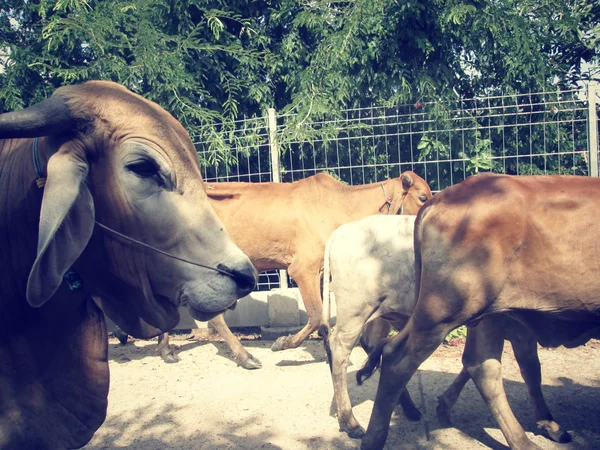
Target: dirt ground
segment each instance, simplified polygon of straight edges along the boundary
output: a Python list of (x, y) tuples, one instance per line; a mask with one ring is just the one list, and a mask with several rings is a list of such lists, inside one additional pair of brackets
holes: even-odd
[[(177, 335), (171, 340), (182, 361), (176, 364), (165, 364), (155, 352), (156, 341), (131, 340), (125, 347), (112, 337), (109, 344), (111, 383), (107, 420), (84, 449), (89, 450), (128, 448), (132, 450), (195, 449), (358, 449), (361, 443), (339, 432), (332, 403), (333, 389), (322, 341), (314, 339), (297, 349), (274, 353), (270, 349), (272, 342), (259, 339), (244, 341), (244, 345), (263, 363), (263, 369), (248, 371), (237, 366), (224, 342), (186, 340), (184, 335)], [(532, 440), (546, 450), (600, 449), (600, 341), (592, 341), (585, 346), (575, 349), (541, 349), (544, 393), (556, 420), (572, 433), (573, 443), (556, 444), (535, 433), (535, 423), (525, 388), (508, 342), (503, 356), (505, 387), (513, 410)], [(473, 384), (469, 382), (453, 411), (453, 428), (441, 429), (435, 414), (438, 397), (460, 371), (461, 341), (454, 346), (443, 345), (420, 369), (410, 382), (409, 389), (424, 418), (419, 422), (408, 422), (399, 409), (393, 415), (386, 449), (506, 449), (506, 441)], [(348, 374), (350, 393), (356, 417), (366, 428), (371, 411), (378, 381), (378, 372), (362, 386), (357, 386), (354, 375), (366, 356), (361, 348), (356, 348), (352, 354)]]

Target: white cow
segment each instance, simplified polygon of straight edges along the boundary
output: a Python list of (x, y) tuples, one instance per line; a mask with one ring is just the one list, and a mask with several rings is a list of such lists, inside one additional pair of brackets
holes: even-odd
[[(398, 329), (403, 328), (415, 305), (415, 283), (413, 233), (415, 216), (397, 216), (370, 216), (362, 220), (342, 225), (332, 233), (326, 245), (324, 265), (323, 310), (322, 324), (319, 333), (323, 338), (332, 374), (340, 430), (347, 432), (350, 437), (359, 438), (365, 433), (353, 414), (346, 383), (346, 369), (350, 353), (363, 333), (361, 344), (369, 354), (379, 342), (389, 334), (391, 324)], [(399, 399), (408, 419), (419, 420), (421, 415), (405, 390)], [(336, 325), (329, 336), (330, 296), (330, 275), (332, 291), (335, 295), (337, 314)]]

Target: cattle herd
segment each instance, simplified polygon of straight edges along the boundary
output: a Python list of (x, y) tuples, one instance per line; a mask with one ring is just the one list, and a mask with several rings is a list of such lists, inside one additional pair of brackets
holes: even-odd
[[(211, 321), (246, 369), (257, 369), (262, 364), (247, 351), (226, 326), (222, 314), (255, 287), (258, 270), (287, 269), (299, 286), (310, 320), (299, 333), (276, 340), (273, 351), (296, 347), (318, 328), (330, 363), (340, 429), (362, 441), (362, 449), (384, 448), (393, 409), (399, 402), (409, 420), (421, 417), (405, 386), (415, 372), (456, 326), (468, 325), (462, 372), (440, 398), (437, 417), (445, 423), (465, 383), (472, 378), (512, 449), (539, 449), (526, 435), (512, 412), (503, 388), (500, 358), (505, 339), (510, 340), (530, 396), (538, 425), (552, 441), (567, 442), (571, 437), (554, 419), (543, 398), (537, 345), (575, 347), (600, 336), (600, 264), (598, 258), (600, 227), (600, 179), (580, 176), (517, 176), (479, 174), (433, 195), (426, 181), (411, 171), (385, 182), (349, 187), (322, 173), (295, 183), (203, 183), (193, 143), (181, 125), (161, 107), (111, 82), (89, 82), (60, 88), (47, 100), (20, 111), (0, 114), (0, 306), (0, 449), (64, 449), (84, 446), (106, 418), (109, 377), (105, 313), (125, 332), (141, 339), (162, 335), (163, 358), (173, 362), (166, 333), (179, 322), (179, 306), (186, 306), (196, 320)], [(346, 367), (351, 350), (358, 342), (370, 356), (356, 375), (359, 383), (379, 367), (381, 374), (370, 421), (365, 431), (354, 417), (346, 386)], [(330, 305), (333, 298), (337, 307), (336, 326), (330, 327)]]

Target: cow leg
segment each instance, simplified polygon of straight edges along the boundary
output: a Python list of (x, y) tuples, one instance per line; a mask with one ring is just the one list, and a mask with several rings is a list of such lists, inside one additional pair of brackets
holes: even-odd
[(169, 344), (169, 333), (164, 333), (158, 336), (158, 341), (157, 354), (158, 352), (165, 363), (175, 363), (180, 361), (180, 359), (173, 351)]
[(337, 417), (341, 431), (346, 432), (350, 438), (361, 438), (364, 434), (364, 430), (354, 416), (351, 403), (348, 392), (347, 379), (347, 366), (350, 355), (360, 336), (364, 324), (373, 311), (369, 307), (368, 312), (361, 311), (357, 311), (358, 315), (350, 314), (345, 314), (347, 311), (340, 311), (336, 321), (336, 325), (328, 338), (329, 342), (331, 358), (331, 363), (330, 367), (332, 375), (334, 390), (334, 394), (337, 411)]
[(257, 369), (262, 367), (262, 363), (256, 358), (248, 352), (235, 335), (231, 331), (225, 322), (223, 314), (221, 314), (211, 319), (210, 323), (218, 333), (225, 341), (243, 368), (248, 369)]
[(369, 424), (361, 445), (361, 450), (369, 450), (382, 449), (387, 438), (392, 413), (401, 392), (419, 367), (435, 350), (443, 341), (444, 337), (452, 330), (452, 324), (448, 325), (441, 324), (432, 329), (428, 328), (417, 329), (411, 319), (408, 325), (386, 344), (382, 352), (381, 373), (374, 405)]
[(523, 429), (515, 417), (510, 407), (504, 390), (501, 369), (501, 358), (504, 341), (504, 328), (503, 321), (494, 322), (495, 318), (486, 317), (476, 326), (470, 328), (467, 337), (465, 349), (463, 356), (463, 363), (500, 427), (511, 449), (516, 450), (526, 450), (541, 449), (528, 439)]
[[(368, 354), (374, 351), (382, 340), (388, 337), (392, 328), (390, 322), (380, 317), (369, 322), (364, 325), (360, 340), (361, 347)], [(407, 389), (404, 389), (400, 395), (399, 402), (406, 418), (412, 421), (419, 421), (423, 417), (421, 413), (414, 403)], [(405, 325), (405, 321), (401, 322), (394, 322), (394, 327), (398, 330), (402, 329)]]
[(444, 393), (438, 397), (438, 405), (436, 410), (438, 419), (442, 426), (447, 427), (451, 426), (450, 412), (467, 382), (471, 379), (466, 367), (463, 366), (461, 371), (455, 379), (454, 381)]
[(287, 349), (296, 348), (302, 344), (310, 334), (319, 328), (321, 320), (322, 304), (320, 289), (320, 265), (316, 265), (303, 267), (297, 267), (294, 263), (288, 267), (288, 272), (295, 280), (299, 288), (308, 316), (308, 323), (299, 332), (294, 335), (279, 337), (271, 347), (271, 351), (278, 351)]
[(570, 434), (555, 422), (549, 409), (544, 399), (541, 388), (541, 370), (537, 347), (537, 341), (530, 332), (524, 328), (516, 331), (507, 333), (507, 337), (510, 337), (510, 341), (523, 378), (527, 386), (532, 404), (534, 408), (537, 425), (538, 428), (553, 441), (561, 443), (566, 443), (571, 441)]
[(115, 326), (115, 328), (113, 332), (113, 336), (117, 338), (122, 345), (126, 344), (128, 340), (128, 334), (123, 331), (119, 327)]

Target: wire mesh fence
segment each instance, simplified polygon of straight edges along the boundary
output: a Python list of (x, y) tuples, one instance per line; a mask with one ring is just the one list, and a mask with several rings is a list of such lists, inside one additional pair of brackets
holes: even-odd
[[(300, 140), (287, 126), (294, 116), (278, 116), (274, 135), (279, 148), (275, 155), (271, 151), (267, 117), (253, 118), (216, 126), (207, 136), (197, 137), (196, 144), (205, 181), (234, 181), (267, 182), (273, 180), (272, 158), (278, 157), (281, 182), (292, 182), (323, 171), (350, 185), (371, 183), (399, 176), (403, 171), (412, 170), (424, 178), (435, 193), (478, 172), (485, 171), (517, 175), (549, 174), (597, 175), (599, 169), (590, 165), (590, 160), (597, 161), (597, 115), (590, 121), (591, 111), (597, 112), (598, 99), (592, 88), (585, 90), (569, 90), (430, 102), (418, 102), (406, 105), (385, 105), (348, 109), (330, 118), (304, 125), (307, 129)], [(259, 289), (278, 287), (278, 272), (270, 272), (260, 278)]]

